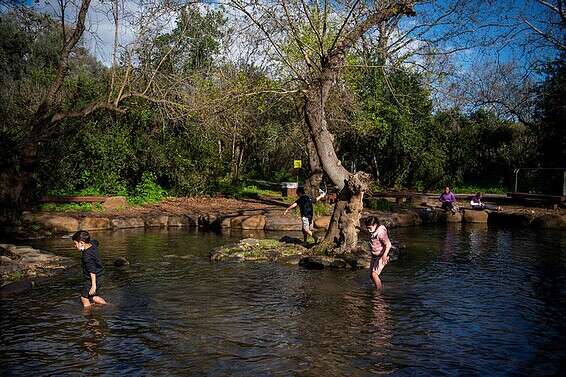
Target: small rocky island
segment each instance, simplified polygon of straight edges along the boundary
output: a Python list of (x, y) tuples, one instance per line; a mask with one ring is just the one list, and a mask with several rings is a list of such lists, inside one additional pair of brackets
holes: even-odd
[(233, 261), (237, 262), (250, 261), (257, 261), (276, 262), (285, 264), (298, 265), (310, 269), (338, 268), (343, 269), (357, 269), (369, 267), (369, 255), (366, 250), (360, 249), (349, 254), (339, 255), (326, 255), (320, 250), (327, 250), (318, 244), (308, 248), (300, 244), (300, 240), (289, 237), (284, 237), (280, 240), (268, 239), (260, 239), (247, 238), (242, 240), (237, 243), (223, 246), (213, 249), (210, 254), (210, 259), (214, 261)]
[(37, 282), (62, 272), (77, 263), (73, 259), (57, 255), (27, 246), (18, 246), (11, 244), (0, 244), (0, 284), (1, 288), (0, 292), (3, 297), (15, 293), (31, 288)]

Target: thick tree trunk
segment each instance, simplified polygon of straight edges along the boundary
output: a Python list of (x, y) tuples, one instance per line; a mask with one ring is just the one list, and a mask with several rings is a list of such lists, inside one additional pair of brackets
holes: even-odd
[(35, 178), (38, 160), (38, 146), (34, 139), (28, 138), (24, 144), (19, 149), (20, 155), (16, 158), (19, 161), (18, 166), (2, 166), (0, 173), (0, 225), (13, 225), (17, 220), (25, 204), (29, 202), (32, 198), (36, 184)]
[(350, 176), (345, 187), (339, 193), (328, 230), (324, 241), (332, 245), (332, 249), (333, 253), (339, 254), (351, 252), (357, 247), (359, 224), (360, 219), (363, 208), (363, 198), (364, 192), (368, 190), (369, 177), (366, 173), (358, 172)]
[(328, 246), (328, 253), (348, 253), (357, 247), (359, 221), (363, 205), (363, 194), (368, 189), (369, 176), (363, 172), (352, 174), (343, 167), (336, 154), (333, 143), (334, 138), (327, 127), (324, 108), (329, 91), (332, 85), (332, 81), (327, 81), (320, 85), (319, 90), (312, 91), (305, 97), (305, 119), (320, 162), (325, 172), (340, 191), (334, 209), (330, 225), (323, 242)]
[(309, 169), (310, 173), (305, 183), (305, 193), (315, 199), (319, 194), (319, 190), (323, 175), (323, 170), (319, 159), (315, 145), (309, 134), (307, 137), (307, 147), (309, 162)]

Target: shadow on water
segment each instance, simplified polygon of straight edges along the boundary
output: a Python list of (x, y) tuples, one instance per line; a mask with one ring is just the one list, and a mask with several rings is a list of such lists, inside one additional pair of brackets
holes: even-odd
[[(204, 233), (181, 229), (94, 233), (100, 243), (107, 276), (101, 293), (112, 305), (83, 312), (79, 302), (80, 272), (59, 278), (20, 297), (2, 301), (0, 327), (2, 333), (0, 363), (2, 375), (62, 375), (68, 374), (249, 376), (254, 375), (347, 376), (402, 375), (557, 375), (566, 356), (563, 318), (566, 306), (566, 262), (564, 234), (557, 232), (538, 232), (463, 224), (451, 226), (391, 229), (391, 237), (406, 245), (398, 259), (387, 266), (383, 274), (384, 292), (374, 292), (367, 271), (309, 271), (293, 266), (264, 263), (212, 263), (207, 254), (213, 248), (250, 234), (230, 233)], [(68, 239), (39, 241), (36, 246), (79, 259)], [(122, 268), (114, 267), (112, 261), (125, 256), (131, 264)], [(284, 234), (253, 234), (278, 238)]]

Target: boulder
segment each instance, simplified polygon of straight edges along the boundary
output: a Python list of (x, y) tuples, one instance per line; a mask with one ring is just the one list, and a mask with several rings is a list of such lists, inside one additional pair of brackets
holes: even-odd
[(532, 226), (537, 228), (544, 229), (551, 229), (566, 230), (566, 216), (557, 214), (545, 214), (535, 218), (532, 222)]
[(396, 213), (391, 216), (392, 226), (396, 226), (401, 227), (418, 225), (423, 222), (419, 215), (414, 212), (405, 212), (401, 213)]
[(302, 259), (302, 255), (287, 255), (289, 256), (284, 256), (277, 259), (277, 262), (284, 264), (291, 265), (297, 265), (299, 264), (301, 259)]
[(362, 269), (369, 269), (371, 266), (371, 258), (367, 257), (358, 256), (356, 259), (356, 267)]
[(22, 270), (22, 267), (18, 261), (8, 258), (10, 257), (4, 256), (0, 256), (0, 276), (1, 276), (12, 273)]
[(279, 241), (283, 243), (288, 243), (293, 244), (302, 245), (303, 241), (304, 240), (295, 237), (285, 236), (283, 236)]
[(190, 225), (195, 227), (199, 226), (199, 215), (193, 214), (186, 214), (185, 217), (187, 217), (188, 220)]
[[(4, 245), (9, 249), (2, 248), (2, 255), (0, 255), (0, 279), (5, 286), (2, 287), (2, 295), (9, 291), (4, 291), (4, 287), (10, 285), (10, 282), (19, 280), (36, 279), (31, 283), (55, 274), (71, 266), (76, 263), (72, 259), (55, 255), (44, 251), (25, 246)], [(12, 286), (16, 287), (18, 284)], [(9, 251), (9, 253), (3, 251)]]
[(425, 206), (427, 205), (428, 197), (425, 195), (413, 195), (411, 196), (410, 196), (408, 201), (411, 206), (415, 206), (416, 207), (421, 206)]
[(240, 227), (243, 229), (254, 230), (263, 230), (265, 226), (266, 222), (266, 217), (263, 215), (255, 215), (247, 217), (246, 218), (242, 220)]
[(28, 246), (17, 246), (19, 247), (14, 246), (14, 247), (8, 249), (9, 253), (7, 256), (10, 258), (18, 260), (28, 255), (34, 255), (37, 251), (34, 249)]
[(87, 217), (83, 218), (80, 225), (80, 229), (83, 230), (101, 230), (110, 229), (111, 227), (109, 218), (101, 217)]
[(346, 260), (340, 257), (320, 256), (307, 256), (300, 259), (299, 266), (309, 269), (339, 268), (350, 268), (351, 264)]
[(349, 268), (350, 266), (344, 259), (338, 258), (334, 258), (330, 264), (330, 267), (333, 268)]
[(445, 211), (435, 208), (427, 207), (425, 208), (415, 209), (424, 224), (435, 224), (445, 222)]
[(114, 196), (108, 198), (102, 203), (102, 207), (106, 210), (108, 211), (112, 211), (124, 209), (128, 207), (128, 203), (126, 198), (123, 196)]
[(70, 216), (47, 214), (39, 214), (34, 216), (33, 217), (33, 221), (39, 223), (44, 227), (50, 230), (57, 232), (74, 232), (79, 230), (79, 219)]
[(488, 219), (488, 213), (485, 211), (481, 210), (465, 209), (463, 215), (463, 222), (468, 223), (487, 223)]
[(168, 216), (166, 215), (156, 215), (158, 216), (153, 216), (145, 218), (145, 225), (148, 227), (167, 227), (168, 223)]
[(276, 231), (300, 231), (302, 226), (301, 220), (299, 218), (288, 216), (283, 215), (282, 213), (276, 214), (275, 213), (265, 217), (266, 219), (265, 230)]
[(222, 218), (217, 215), (218, 214), (207, 214), (205, 215), (200, 215), (199, 214), (197, 223), (199, 227), (209, 228), (210, 227), (219, 226), (222, 219)]
[(224, 217), (220, 223), (220, 227), (223, 228), (229, 228), (231, 227), (231, 223), (232, 217), (226, 217), (225, 219)]
[(309, 269), (315, 269), (320, 270), (330, 266), (330, 265), (332, 258), (328, 257), (318, 256), (309, 256), (302, 258), (299, 262), (299, 266)]
[(188, 217), (180, 215), (172, 215), (170, 216), (169, 216), (167, 225), (171, 227), (186, 227), (191, 225), (190, 220)]
[(110, 221), (112, 227), (117, 229), (134, 228), (141, 228), (145, 227), (145, 223), (143, 219), (138, 217), (129, 217), (127, 218), (112, 218)]
[(454, 213), (450, 211), (446, 211), (444, 217), (445, 215), (445, 218), (446, 222), (451, 223), (457, 223), (462, 222), (462, 214), (459, 212)]
[(5, 298), (9, 297), (14, 296), (32, 288), (34, 283), (28, 279), (23, 280), (9, 283), (5, 285), (0, 288), (0, 298)]
[(119, 258), (115, 259), (113, 263), (115, 267), (123, 267), (129, 265), (130, 263), (127, 258), (123, 257), (117, 257)]
[(241, 225), (243, 221), (248, 217), (246, 216), (236, 216), (231, 218), (230, 225), (231, 228), (240, 228), (241, 230)]
[(488, 222), (501, 225), (512, 226), (528, 226), (532, 221), (535, 215), (529, 213), (519, 212), (490, 212), (488, 215)]
[(321, 217), (316, 217), (314, 220), (314, 227), (318, 229), (328, 229), (331, 220), (331, 216), (319, 216)]
[(288, 259), (290, 264), (292, 261), (291, 256), (295, 256), (300, 257), (308, 250), (299, 245), (287, 244), (271, 239), (262, 239), (246, 238), (235, 244), (222, 246), (212, 250), (210, 254), (211, 260), (216, 261), (276, 261), (284, 257), (283, 262)]
[(11, 259), (16, 260), (20, 259), (22, 257), (16, 253), (12, 251), (16, 250), (16, 246), (12, 244), (0, 244), (0, 256), (4, 256)]

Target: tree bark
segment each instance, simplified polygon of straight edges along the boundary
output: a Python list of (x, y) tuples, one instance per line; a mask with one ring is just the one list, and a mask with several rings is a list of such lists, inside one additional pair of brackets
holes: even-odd
[[(305, 98), (305, 119), (319, 160), (324, 170), (339, 190), (336, 202), (328, 230), (323, 241), (328, 247), (327, 254), (339, 254), (351, 252), (357, 247), (359, 222), (363, 205), (363, 195), (369, 185), (369, 176), (362, 172), (352, 174), (345, 169), (338, 158), (333, 144), (334, 138), (327, 127), (324, 108), (333, 81), (322, 82), (320, 89), (309, 92)], [(328, 77), (332, 77), (331, 71)]]
[(319, 194), (319, 190), (323, 175), (323, 171), (317, 152), (315, 145), (309, 134), (307, 137), (307, 147), (309, 162), (309, 176), (305, 183), (305, 193), (312, 198), (316, 198)]
[(332, 253), (337, 254), (348, 253), (357, 248), (358, 239), (359, 223), (363, 207), (363, 194), (368, 190), (369, 176), (363, 172), (358, 172), (350, 176), (345, 187), (339, 192), (327, 233), (324, 240), (332, 247)]

